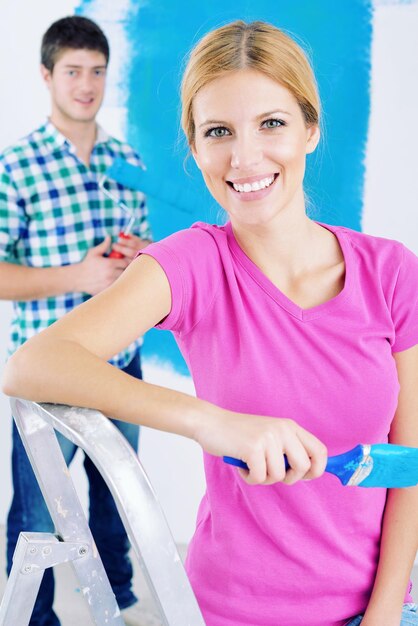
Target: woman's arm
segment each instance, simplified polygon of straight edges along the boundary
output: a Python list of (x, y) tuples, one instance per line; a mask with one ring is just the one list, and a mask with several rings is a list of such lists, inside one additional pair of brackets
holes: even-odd
[[(171, 308), (171, 292), (167, 277), (159, 264), (151, 257), (144, 255), (131, 263), (119, 279), (110, 287), (74, 310), (22, 346), (9, 361), (6, 367), (3, 388), (6, 394), (41, 402), (53, 402), (97, 409), (111, 417), (179, 434), (196, 440), (206, 451), (215, 455), (228, 455), (244, 459), (250, 467), (250, 474), (242, 473), (244, 479), (251, 483), (294, 482), (305, 476), (311, 478), (318, 476), (324, 471), (326, 460), (326, 449), (315, 437), (290, 420), (233, 413), (188, 395), (144, 382), (130, 376), (107, 363), (109, 359), (168, 315)], [(283, 453), (285, 452), (293, 469), (285, 474)]]
[[(399, 626), (403, 602), (418, 546), (418, 486), (406, 489), (389, 489), (384, 516), (378, 570), (371, 598), (361, 626)], [(396, 361), (400, 386), (400, 392), (397, 411), (390, 432), (390, 443), (418, 447), (418, 345), (408, 350), (394, 355)]]

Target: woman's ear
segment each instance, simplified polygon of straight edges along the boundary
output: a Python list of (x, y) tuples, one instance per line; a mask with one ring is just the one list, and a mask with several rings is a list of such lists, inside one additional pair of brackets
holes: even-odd
[(308, 134), (306, 148), (306, 154), (313, 153), (316, 148), (319, 142), (320, 138), (320, 131), (319, 126), (315, 124), (311, 126), (307, 129)]
[(195, 147), (195, 145), (194, 144), (190, 144), (190, 150), (196, 164), (199, 170), (201, 169), (199, 162), (199, 161)]

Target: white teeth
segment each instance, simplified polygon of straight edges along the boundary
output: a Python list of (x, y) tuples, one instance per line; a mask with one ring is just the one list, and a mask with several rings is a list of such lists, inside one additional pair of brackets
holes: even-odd
[(233, 188), (237, 191), (241, 193), (247, 193), (260, 190), (265, 188), (269, 186), (273, 183), (274, 179), (274, 175), (273, 175), (261, 180), (255, 182), (251, 184), (249, 183), (239, 184), (233, 183)]

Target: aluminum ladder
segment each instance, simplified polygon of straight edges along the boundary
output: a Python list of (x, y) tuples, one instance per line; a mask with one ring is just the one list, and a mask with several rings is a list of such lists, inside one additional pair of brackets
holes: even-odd
[(128, 536), (158, 609), (164, 626), (206, 626), (203, 619), (163, 512), (154, 491), (136, 454), (115, 426), (99, 411), (61, 405), (39, 404), (19, 399), (11, 399), (12, 413), (55, 526), (56, 533), (21, 533), (14, 554), (12, 568), (0, 608), (0, 626), (27, 626), (29, 622), (45, 569), (64, 562), (70, 562), (77, 577), (82, 594), (87, 602), (93, 624), (100, 626), (125, 626), (109, 582), (55, 434), (55, 429), (83, 449), (97, 467), (112, 493)]

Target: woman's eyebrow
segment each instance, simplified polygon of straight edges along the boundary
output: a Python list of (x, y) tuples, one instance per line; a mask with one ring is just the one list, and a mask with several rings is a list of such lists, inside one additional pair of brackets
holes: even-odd
[[(290, 116), (292, 115), (290, 112), (279, 109), (274, 109), (274, 110), (266, 112), (256, 116), (254, 119), (257, 120), (274, 115), (282, 115), (282, 114)], [(220, 125), (228, 125), (228, 122), (221, 120), (209, 119), (201, 123), (198, 127), (199, 128), (209, 125), (215, 124)]]
[(218, 120), (206, 120), (200, 124), (198, 128), (204, 127), (205, 126), (214, 124), (221, 125), (226, 125), (229, 123), (224, 121)]
[(262, 114), (257, 116), (255, 119), (259, 119), (273, 115), (282, 115), (282, 114), (290, 116), (292, 115), (291, 113), (278, 108), (279, 109), (274, 109), (274, 110), (263, 113)]

